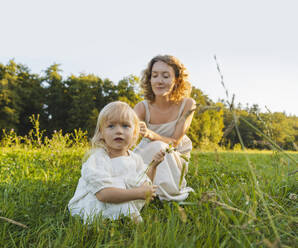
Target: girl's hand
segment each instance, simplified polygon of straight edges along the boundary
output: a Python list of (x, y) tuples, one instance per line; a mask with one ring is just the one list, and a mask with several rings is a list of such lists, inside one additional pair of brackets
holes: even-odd
[(139, 187), (138, 188), (140, 192), (140, 195), (141, 199), (148, 201), (148, 202), (154, 199), (155, 196), (156, 198), (156, 193), (157, 185), (153, 185), (148, 182), (146, 182)]
[(153, 158), (154, 163), (155, 161), (154, 166), (157, 166), (164, 160), (165, 152), (164, 150), (161, 150), (155, 154)]
[(147, 137), (148, 135), (148, 130), (145, 122), (141, 121), (140, 120), (139, 127), (140, 125), (140, 130), (139, 134), (143, 137)]

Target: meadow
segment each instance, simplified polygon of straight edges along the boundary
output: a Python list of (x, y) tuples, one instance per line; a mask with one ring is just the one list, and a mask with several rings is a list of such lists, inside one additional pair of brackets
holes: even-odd
[[(142, 209), (143, 223), (136, 224), (128, 218), (114, 221), (98, 218), (91, 226), (84, 225), (79, 218), (70, 216), (67, 205), (73, 195), (79, 178), (82, 161), (87, 148), (79, 144), (69, 147), (65, 144), (51, 142), (45, 146), (35, 146), (8, 145), (0, 149), (0, 247), (190, 247), (297, 247), (298, 242), (297, 233), (298, 226), (297, 207), (297, 164), (282, 153), (269, 151), (265, 152), (251, 151), (247, 152), (223, 151), (204, 152), (197, 150), (193, 150), (187, 177), (188, 184), (195, 190), (185, 202), (162, 202), (156, 199)], [(298, 153), (292, 153), (289, 155), (297, 161)]]

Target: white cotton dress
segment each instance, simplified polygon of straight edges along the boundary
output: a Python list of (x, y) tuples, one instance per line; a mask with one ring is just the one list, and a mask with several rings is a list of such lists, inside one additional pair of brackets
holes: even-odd
[[(183, 167), (183, 163), (186, 163), (186, 173), (188, 169), (188, 163), (180, 157), (181, 153), (190, 159), (190, 152), (192, 149), (192, 142), (185, 134), (177, 147), (177, 151), (166, 154), (164, 160), (157, 168), (156, 175), (153, 184), (158, 185), (157, 194), (160, 200), (168, 200), (181, 201), (185, 200), (193, 189), (186, 186), (185, 175), (179, 189), (179, 183), (181, 175), (181, 168)], [(146, 100), (142, 102), (144, 104), (146, 112), (145, 121), (147, 128), (162, 136), (169, 137), (173, 135), (177, 122), (181, 116), (187, 99), (184, 99), (181, 105), (177, 119), (173, 121), (161, 124), (150, 124), (150, 113), (148, 103)], [(152, 141), (144, 137), (133, 152), (140, 154), (143, 159), (145, 164), (149, 164), (152, 160), (154, 155), (159, 151), (168, 147), (168, 145), (161, 141)]]
[(147, 167), (140, 156), (130, 151), (129, 152), (129, 156), (123, 156), (114, 158), (110, 158), (102, 148), (97, 148), (83, 165), (82, 164), (81, 175), (75, 193), (68, 205), (71, 215), (79, 215), (84, 221), (84, 223), (91, 223), (97, 215), (102, 215), (104, 218), (117, 219), (122, 215), (135, 218), (139, 221), (142, 220), (140, 212), (145, 202), (144, 200), (136, 200), (118, 204), (106, 203), (99, 201), (94, 194), (105, 188), (112, 187), (126, 189), (137, 187), (146, 182), (152, 183), (145, 173)]

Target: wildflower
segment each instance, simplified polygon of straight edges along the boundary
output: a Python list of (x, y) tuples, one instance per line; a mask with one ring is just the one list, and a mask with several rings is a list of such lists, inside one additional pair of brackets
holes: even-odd
[(297, 195), (294, 193), (290, 193), (289, 198), (291, 200), (296, 200), (297, 199)]
[(187, 221), (187, 216), (185, 211), (182, 207), (178, 206), (178, 210), (180, 218), (183, 223), (186, 223)]

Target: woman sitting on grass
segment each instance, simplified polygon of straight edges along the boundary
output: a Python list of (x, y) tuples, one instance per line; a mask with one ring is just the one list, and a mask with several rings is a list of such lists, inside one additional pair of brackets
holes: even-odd
[(192, 147), (192, 141), (185, 135), (191, 123), (193, 115), (192, 111), (195, 107), (195, 101), (189, 97), (191, 92), (191, 85), (188, 80), (188, 75), (184, 66), (177, 58), (167, 55), (154, 57), (149, 63), (148, 67), (144, 70), (141, 82), (141, 86), (144, 92), (145, 100), (137, 104), (134, 109), (141, 121), (140, 126), (141, 126), (140, 133), (143, 137), (139, 145), (136, 147), (135, 152), (141, 155), (145, 163), (149, 163), (153, 158), (155, 153), (162, 148), (166, 148), (168, 144), (172, 144), (177, 149), (170, 153), (166, 154), (165, 159), (157, 169), (156, 176), (154, 182), (158, 187), (157, 192), (158, 197), (162, 200), (167, 200), (184, 201), (188, 196), (189, 192), (194, 190), (186, 185), (185, 175), (187, 171), (188, 161)]
[(78, 215), (82, 217), (85, 223), (89, 223), (93, 221), (96, 216), (101, 215), (106, 218), (117, 219), (122, 215), (130, 217), (137, 221), (141, 221), (140, 210), (144, 206), (145, 200), (152, 200), (156, 195), (156, 186), (152, 185), (158, 164), (163, 160), (165, 152), (161, 150), (154, 155), (153, 159), (154, 161), (148, 170), (140, 156), (128, 150), (137, 141), (139, 130), (139, 123), (138, 118), (133, 110), (124, 102), (117, 101), (106, 105), (99, 114), (94, 136), (92, 139), (92, 154), (82, 166), (81, 174), (76, 191), (68, 206), (72, 215)]

